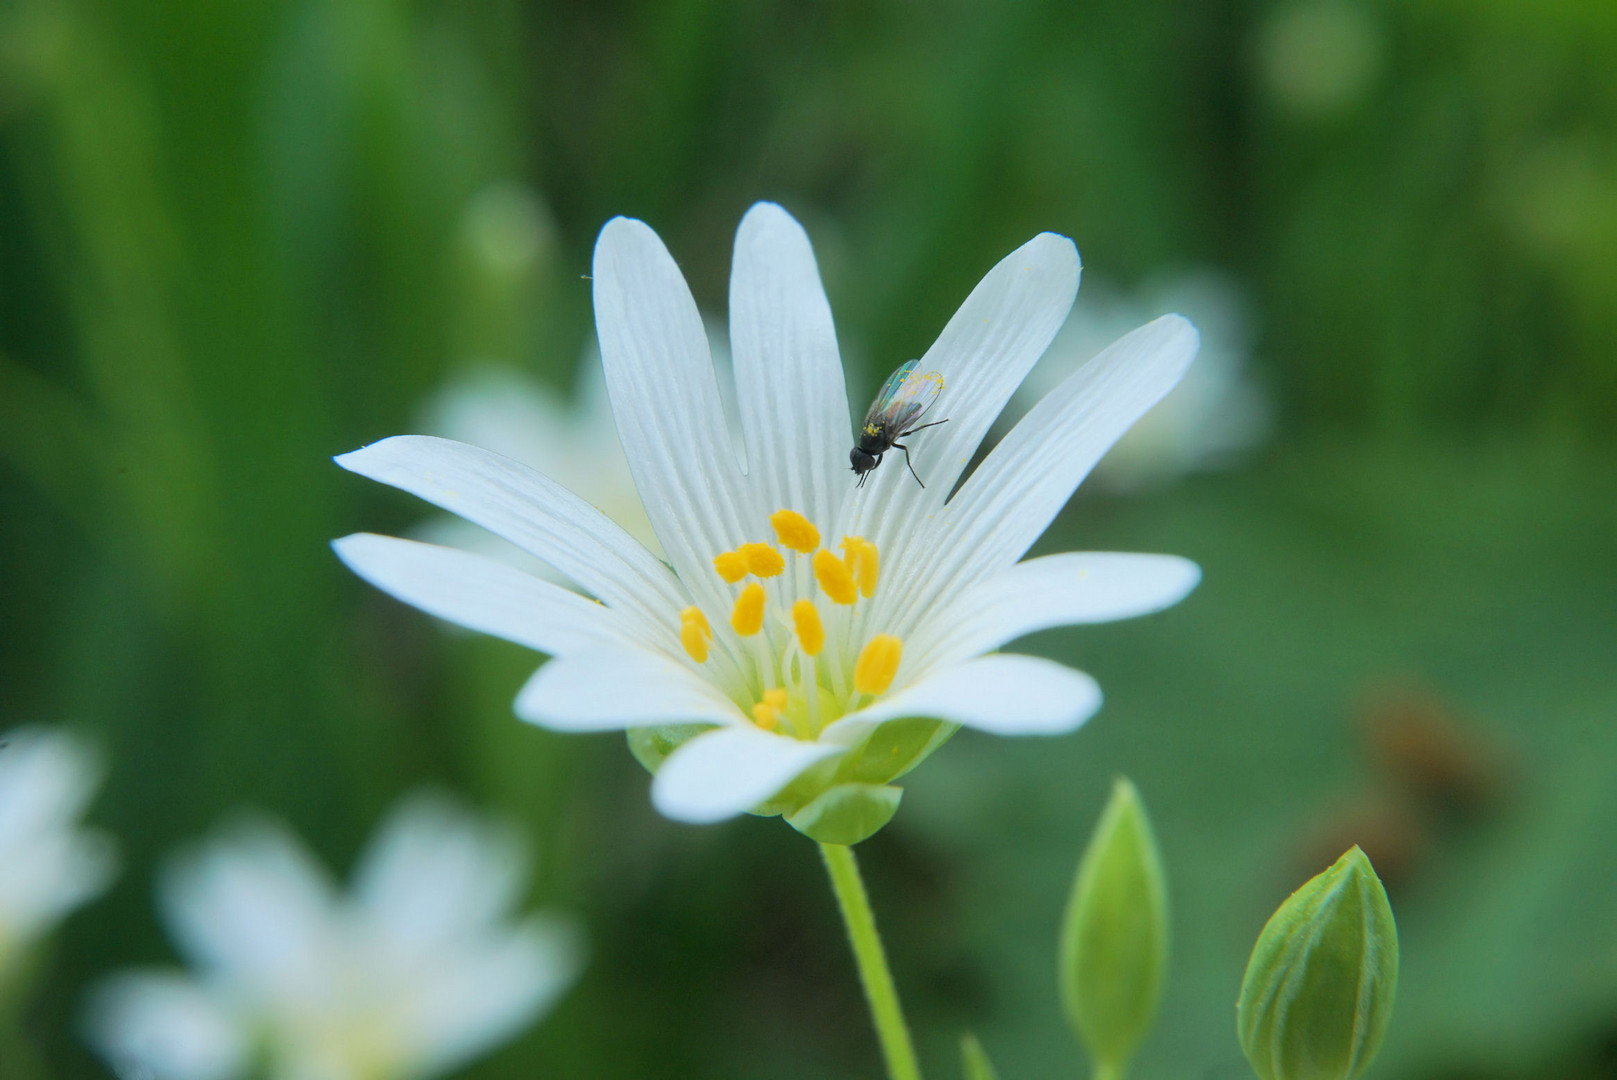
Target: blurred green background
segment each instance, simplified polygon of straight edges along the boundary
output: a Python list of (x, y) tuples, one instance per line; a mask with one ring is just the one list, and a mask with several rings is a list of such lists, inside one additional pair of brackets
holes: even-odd
[(723, 317), (731, 236), (746, 206), (771, 197), (801, 217), (814, 239), (859, 400), (895, 362), (919, 353), (991, 263), (1042, 228), (1075, 237), (1088, 273), (1125, 289), (1155, 274), (1210, 267), (1242, 286), (1275, 431), (1246, 466), (1127, 496), (1081, 492), (1040, 547), (1170, 551), (1199, 560), (1206, 581), (1180, 609), (1128, 624), (1045, 633), (1019, 647), (1081, 664), (1105, 685), (1109, 704), (1084, 732), (1049, 742), (960, 735), (915, 774), (896, 822), (860, 853), (931, 1075), (955, 1076), (954, 1039), (974, 1028), (1008, 1080), (1082, 1074), (1055, 999), (1056, 919), (1083, 841), (1116, 773), (1133, 777), (1153, 815), (1170, 874), (1175, 938), (1168, 995), (1137, 1075), (1223, 1080), (1244, 1076), (1232, 1009), (1247, 951), (1278, 900), (1357, 840), (1389, 881), (1405, 952), (1400, 999), (1376, 1078), (1617, 1077), (1617, 6), (1605, 0), (1253, 0), (964, 3), (402, 3), (395, 0), (9, 0), (0, 24), (0, 725), (68, 721), (102, 738), (112, 769), (94, 817), (122, 837), (126, 868), (114, 891), (67, 922), (27, 1016), (57, 1077), (106, 1076), (75, 1035), (85, 986), (111, 968), (172, 958), (150, 904), (159, 859), (244, 802), (285, 815), (334, 866), (345, 867), (386, 805), (425, 780), (524, 821), (542, 854), (534, 901), (578, 912), (594, 944), (586, 978), (542, 1026), (467, 1071), (468, 1077), (875, 1078), (880, 1063), (815, 850), (775, 819), (695, 829), (657, 819), (621, 737), (558, 737), (514, 721), (508, 704), (533, 658), (501, 643), (451, 635), (347, 575), (325, 545), (344, 532), (408, 530), (426, 508), (331, 466), (329, 456), (419, 425), (425, 398), (473, 356), (501, 359), (565, 389), (592, 334), (587, 273), (595, 231), (613, 213), (642, 217), (662, 233), (706, 310)]

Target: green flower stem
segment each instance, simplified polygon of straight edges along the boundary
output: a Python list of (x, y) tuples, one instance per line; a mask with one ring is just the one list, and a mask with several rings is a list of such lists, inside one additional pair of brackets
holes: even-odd
[(851, 846), (821, 843), (820, 848), (843, 916), (885, 1060), (890, 1080), (922, 1080), (917, 1058), (875, 923), (874, 917)]

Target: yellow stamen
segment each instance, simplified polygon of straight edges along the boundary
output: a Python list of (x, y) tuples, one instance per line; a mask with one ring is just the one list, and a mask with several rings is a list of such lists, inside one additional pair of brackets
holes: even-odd
[(833, 602), (846, 606), (854, 604), (858, 597), (858, 588), (847, 564), (827, 549), (821, 549), (815, 553), (813, 560), (813, 570), (820, 587)]
[(687, 653), (698, 663), (705, 663), (708, 656), (709, 646), (712, 636), (711, 627), (703, 612), (697, 606), (689, 606), (681, 612), (680, 640)]
[(725, 551), (716, 556), (713, 561), (714, 568), (721, 578), (728, 583), (735, 583), (748, 574), (747, 559), (738, 551)]
[(799, 643), (804, 652), (810, 656), (817, 656), (824, 647), (825, 633), (822, 621), (813, 602), (807, 599), (799, 599), (792, 608), (792, 618)]
[(780, 717), (787, 705), (787, 693), (782, 689), (775, 688), (765, 691), (762, 700), (753, 705), (751, 711), (757, 726), (764, 730), (772, 730), (778, 725)]
[(859, 588), (861, 595), (866, 598), (872, 597), (876, 589), (879, 572), (879, 557), (876, 545), (862, 537), (856, 536), (844, 536), (842, 543), (844, 553), (843, 558)]
[(798, 512), (788, 509), (781, 509), (770, 516), (770, 520), (782, 545), (797, 552), (806, 553), (814, 551), (820, 545), (820, 534), (817, 528)]
[(855, 691), (861, 694), (879, 695), (889, 688), (897, 672), (902, 656), (902, 642), (896, 635), (878, 634), (871, 638), (859, 655), (855, 667), (854, 677)]
[(763, 587), (756, 583), (749, 583), (742, 591), (735, 603), (730, 620), (731, 625), (737, 634), (745, 637), (757, 634), (762, 629), (766, 596)]
[(740, 545), (737, 552), (745, 561), (747, 571), (760, 578), (774, 577), (784, 570), (784, 559), (773, 546), (766, 543), (755, 542)]

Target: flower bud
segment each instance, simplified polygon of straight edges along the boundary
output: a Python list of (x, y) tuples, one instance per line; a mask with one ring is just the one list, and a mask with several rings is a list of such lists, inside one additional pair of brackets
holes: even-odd
[(1081, 861), (1065, 917), (1060, 944), (1060, 977), (1063, 1002), (1069, 1020), (1100, 1072), (1122, 1075), (1128, 1059), (1150, 1026), (1163, 984), (1168, 942), (1166, 887), (1160, 858), (1145, 810), (1132, 783), (1119, 778)]
[(1368, 1067), (1380, 1046), (1393, 1007), (1398, 973), (1398, 944), (1394, 918), (1383, 887), (1365, 854), (1356, 845), (1325, 871), (1312, 879), (1285, 901), (1264, 926), (1248, 964), (1238, 1004), (1238, 1035), (1246, 1056), (1261, 1080), (1352, 1080)]

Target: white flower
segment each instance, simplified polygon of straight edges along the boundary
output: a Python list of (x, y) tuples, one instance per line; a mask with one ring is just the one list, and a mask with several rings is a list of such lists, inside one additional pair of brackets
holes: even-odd
[(1159, 486), (1188, 473), (1218, 469), (1234, 463), (1268, 434), (1271, 416), (1269, 400), (1247, 371), (1249, 344), (1246, 309), (1240, 290), (1226, 277), (1210, 270), (1149, 281), (1132, 295), (1090, 283), (1072, 315), (1020, 389), (1007, 412), (1018, 415), (1152, 311), (1175, 310), (1192, 318), (1201, 336), (1197, 360), (1181, 382), (1127, 432), (1096, 466), (1093, 479), (1112, 489), (1126, 491)]
[(0, 738), (0, 987), (10, 979), (27, 946), (48, 932), (66, 914), (99, 894), (110, 881), (116, 866), (110, 839), (98, 832), (81, 828), (78, 822), (100, 782), (101, 769), (95, 755), (78, 739), (62, 732), (39, 729), (19, 729)]
[(962, 724), (1005, 734), (1068, 732), (1097, 709), (1101, 694), (1091, 678), (1045, 659), (987, 653), (1038, 628), (1140, 615), (1178, 601), (1198, 579), (1195, 565), (1166, 555), (1060, 554), (1017, 563), (1111, 443), (1180, 378), (1198, 342), (1188, 321), (1169, 315), (1130, 334), (1048, 395), (948, 498), (983, 435), (1068, 315), (1080, 269), (1072, 241), (1044, 233), (1011, 254), (983, 279), (923, 359), (920, 370), (940, 372), (946, 386), (929, 416), (949, 421), (914, 437), (910, 448), (923, 489), (898, 459), (856, 489), (848, 461), (854, 438), (831, 316), (806, 234), (778, 205), (758, 204), (738, 230), (730, 296), (730, 338), (745, 455), (730, 440), (701, 318), (675, 262), (645, 223), (619, 217), (604, 226), (594, 254), (593, 291), (608, 392), (630, 470), (669, 563), (660, 562), (599, 511), (548, 478), (488, 451), (432, 437), (396, 436), (338, 458), (343, 467), (418, 495), (523, 547), (587, 589), (593, 600), (472, 554), (366, 533), (335, 542), (342, 560), (373, 584), (437, 616), (553, 654), (516, 698), (518, 716), (558, 730), (631, 729), (631, 746), (656, 771), (652, 800), (667, 816), (702, 823), (751, 809), (783, 813), (809, 835), (850, 843), (890, 817), (897, 796), (886, 785)]
[(116, 976), (98, 989), (87, 1025), (91, 1040), (123, 1076), (171, 1080), (226, 1080), (247, 1075), (254, 1057), (268, 1064), (272, 1080), (400, 1080), (441, 1075), (509, 1038), (533, 1022), (575, 978), (581, 954), (571, 926), (544, 915), (509, 921), (525, 880), (523, 848), (513, 835), (466, 813), (440, 797), (420, 794), (402, 803), (384, 824), (360, 864), (350, 895), (340, 896), (313, 858), (281, 827), (262, 821), (239, 824), (175, 866), (160, 890), (166, 921), (195, 974), (133, 972)]

